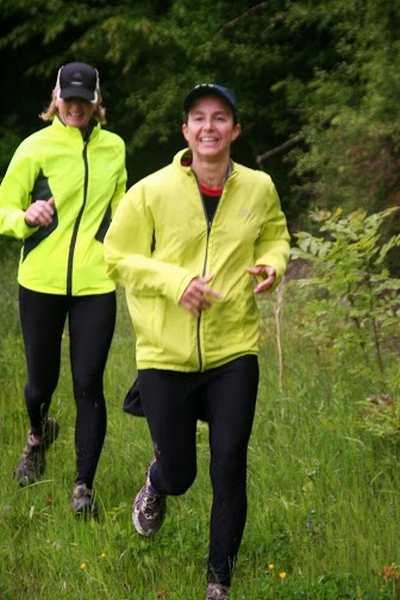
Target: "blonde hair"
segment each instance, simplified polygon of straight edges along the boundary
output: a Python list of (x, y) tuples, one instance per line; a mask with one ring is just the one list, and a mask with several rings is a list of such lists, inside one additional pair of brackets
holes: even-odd
[[(44, 109), (42, 113), (39, 114), (39, 118), (40, 118), (44, 121), (52, 121), (58, 112), (56, 104), (56, 99), (52, 97), (50, 104)], [(94, 116), (100, 124), (105, 125), (107, 121), (106, 120), (106, 109), (101, 104), (101, 97), (100, 95), (97, 103), (96, 108), (94, 112)]]

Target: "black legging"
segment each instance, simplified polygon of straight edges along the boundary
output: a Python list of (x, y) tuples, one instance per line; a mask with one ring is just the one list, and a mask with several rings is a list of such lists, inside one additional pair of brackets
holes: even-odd
[(138, 376), (140, 392), (153, 443), (157, 461), (151, 471), (151, 481), (158, 491), (171, 495), (182, 495), (192, 484), (196, 476), (196, 431), (197, 419), (200, 414), (209, 422), (210, 474), (213, 492), (210, 528), (210, 542), (208, 564), (208, 581), (230, 585), (232, 572), (241, 541), (245, 525), (247, 510), (246, 480), (248, 443), (253, 423), (259, 376), (257, 356), (247, 355), (232, 361), (218, 368), (201, 373), (186, 373), (151, 369), (139, 371)]
[(70, 357), (74, 394), (76, 405), (75, 444), (76, 450), (77, 472), (76, 483), (84, 483), (91, 489), (105, 436), (107, 416), (103, 387), (103, 375), (115, 326), (116, 310), (116, 299), (115, 292), (97, 295), (77, 296), (54, 295), (34, 292), (20, 286), (19, 291), (19, 311), (27, 364), (28, 378), (25, 388), (25, 400), (32, 431), (39, 436), (42, 432), (43, 423), (47, 416), (53, 394), (58, 382), (60, 370), (61, 346), (65, 322), (68, 314)]

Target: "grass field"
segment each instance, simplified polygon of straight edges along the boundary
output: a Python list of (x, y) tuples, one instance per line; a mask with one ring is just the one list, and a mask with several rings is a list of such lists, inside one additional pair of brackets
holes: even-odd
[[(386, 393), (380, 380), (356, 375), (357, 352), (343, 360), (301, 334), (298, 322), (300, 296), (296, 296), (294, 282), (280, 305), (280, 336), (276, 328), (277, 293), (262, 303), (261, 378), (257, 411), (249, 452), (249, 515), (232, 589), (231, 600), (379, 600), (400, 598), (400, 508), (399, 448), (395, 436), (376, 436), (362, 426), (362, 404), (370, 394)], [(74, 482), (74, 408), (68, 362), (68, 337), (64, 340), (62, 372), (50, 413), (60, 419), (61, 435), (49, 452), (45, 480), (27, 488), (19, 488), (11, 476), (23, 448), (27, 422), (23, 401), (25, 367), (18, 321), (16, 274), (16, 245), (2, 247), (2, 279), (0, 329), (0, 426), (1, 444), (0, 505), (0, 600), (106, 599), (111, 600), (204, 600), (210, 494), (206, 424), (198, 424), (198, 480), (184, 497), (169, 499), (166, 523), (154, 539), (143, 539), (135, 533), (131, 519), (131, 503), (142, 482), (152, 452), (145, 421), (122, 413), (122, 400), (135, 374), (133, 336), (123, 297), (119, 292), (118, 320), (105, 380), (108, 407), (108, 431), (95, 482), (102, 515), (99, 523), (77, 521), (70, 510), (69, 499)], [(393, 369), (398, 369), (398, 352), (393, 350), (387, 355)]]

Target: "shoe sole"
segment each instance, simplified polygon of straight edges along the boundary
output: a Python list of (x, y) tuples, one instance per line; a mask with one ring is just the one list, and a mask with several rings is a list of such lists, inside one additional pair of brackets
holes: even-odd
[(147, 531), (144, 530), (141, 525), (139, 519), (140, 512), (137, 510), (135, 506), (136, 502), (136, 497), (133, 506), (132, 515), (132, 519), (135, 529), (139, 535), (147, 537), (151, 537), (155, 532), (151, 530)]

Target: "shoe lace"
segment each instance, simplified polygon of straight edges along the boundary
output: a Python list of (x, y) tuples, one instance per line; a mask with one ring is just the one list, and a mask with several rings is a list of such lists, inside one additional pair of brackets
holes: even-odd
[(157, 515), (160, 503), (163, 497), (162, 495), (153, 493), (150, 489), (145, 489), (143, 496), (143, 506), (144, 504), (143, 512), (146, 517), (154, 517)]
[(23, 451), (23, 461), (28, 462), (36, 460), (42, 453), (42, 446), (39, 444), (30, 444), (28, 443), (25, 447)]

